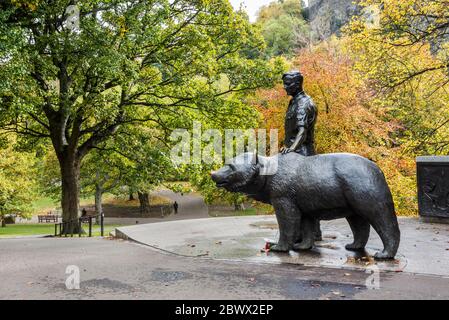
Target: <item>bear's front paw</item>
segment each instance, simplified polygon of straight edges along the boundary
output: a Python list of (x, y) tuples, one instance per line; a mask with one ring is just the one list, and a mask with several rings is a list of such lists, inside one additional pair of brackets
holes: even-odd
[(345, 246), (346, 250), (351, 251), (364, 251), (365, 247), (355, 243), (350, 243), (352, 244), (348, 244)]
[(275, 252), (288, 252), (289, 250), (289, 249), (288, 245), (284, 244), (278, 244), (271, 245), (269, 250)]
[(389, 260), (394, 259), (394, 255), (384, 250), (385, 251), (380, 251), (375, 254), (374, 257), (375, 260)]
[(312, 249), (314, 244), (311, 242), (301, 241), (303, 242), (296, 243), (294, 244), (293, 249), (297, 251), (301, 251), (310, 250)]

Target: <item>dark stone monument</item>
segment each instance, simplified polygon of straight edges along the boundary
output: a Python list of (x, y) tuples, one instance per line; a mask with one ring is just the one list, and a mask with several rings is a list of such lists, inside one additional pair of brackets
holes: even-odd
[(425, 222), (438, 222), (449, 223), (449, 156), (426, 156), (416, 158), (417, 168), (418, 204), (420, 217)]
[[(263, 157), (250, 153), (241, 154), (211, 176), (216, 185), (231, 192), (241, 192), (256, 200), (273, 205), (280, 230), (279, 242), (270, 247), (271, 251), (286, 252), (290, 250), (310, 250), (314, 244), (313, 223), (317, 220), (327, 220), (346, 218), (354, 235), (354, 241), (346, 246), (346, 250), (363, 251), (368, 240), (371, 226), (377, 231), (385, 249), (376, 253), (375, 259), (392, 259), (396, 255), (400, 240), (400, 232), (391, 193), (383, 173), (376, 164), (363, 157), (352, 154), (324, 154), (312, 156), (303, 156), (295, 152), (285, 154), (279, 154), (273, 157)], [(268, 169), (273, 167), (277, 170)]]

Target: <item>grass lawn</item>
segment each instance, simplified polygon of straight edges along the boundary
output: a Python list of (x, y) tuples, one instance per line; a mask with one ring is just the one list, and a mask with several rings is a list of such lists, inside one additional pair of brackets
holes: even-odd
[(46, 213), (51, 210), (54, 210), (54, 208), (60, 205), (54, 200), (48, 197), (42, 197), (33, 202), (32, 207), (33, 205), (33, 213), (35, 214)]
[[(51, 198), (47, 197), (42, 197), (32, 202), (33, 210), (32, 215), (44, 214), (56, 209), (60, 209), (60, 200), (55, 200)], [(94, 206), (94, 197), (92, 196), (90, 197), (84, 197), (80, 198), (80, 206)], [(111, 201), (115, 200), (115, 196), (106, 193), (103, 197), (103, 202), (107, 203)]]
[[(54, 235), (54, 224), (17, 224), (13, 225), (8, 225), (2, 229), (0, 226), (0, 238), (15, 237), (19, 236), (36, 235)], [(106, 236), (117, 227), (119, 227), (122, 225), (104, 225), (104, 235)], [(93, 236), (100, 236), (100, 226), (94, 225), (92, 232)], [(88, 233), (88, 225), (84, 225), (84, 230)]]
[[(127, 196), (125, 197), (117, 197), (111, 194), (104, 194), (103, 197), (103, 203), (104, 207), (110, 206), (118, 209), (122, 209), (126, 213), (126, 208), (139, 208), (139, 201), (137, 200), (129, 201)], [(47, 197), (43, 197), (33, 202), (33, 211), (31, 215), (36, 216), (34, 215), (45, 214), (56, 209), (61, 210), (59, 202)], [(154, 195), (150, 195), (150, 204), (155, 206), (171, 204), (173, 202), (170, 199), (162, 196)], [(80, 198), (80, 206), (93, 207), (95, 202), (93, 195), (92, 197), (88, 197)], [(108, 212), (105, 212), (107, 216)]]

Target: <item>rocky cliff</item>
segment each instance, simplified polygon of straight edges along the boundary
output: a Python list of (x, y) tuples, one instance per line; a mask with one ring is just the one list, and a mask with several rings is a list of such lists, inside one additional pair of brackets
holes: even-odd
[(344, 26), (350, 19), (354, 15), (360, 14), (361, 10), (360, 6), (357, 4), (360, 0), (309, 0), (309, 6), (306, 13), (312, 30), (313, 36), (316, 40), (322, 40), (335, 33), (339, 33), (342, 26)]

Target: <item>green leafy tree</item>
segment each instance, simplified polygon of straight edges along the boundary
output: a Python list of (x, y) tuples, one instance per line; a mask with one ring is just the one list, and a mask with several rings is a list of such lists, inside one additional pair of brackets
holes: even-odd
[(268, 5), (261, 8), (259, 12), (257, 22), (260, 26), (267, 45), (266, 53), (271, 57), (281, 55), (290, 56), (294, 55), (299, 49), (305, 47), (309, 42), (309, 28), (302, 15), (302, 6), (300, 1), (296, 0), (287, 0), (281, 1), (273, 2)]
[(102, 201), (104, 193), (113, 192), (120, 187), (123, 166), (121, 157), (114, 153), (110, 152), (101, 152), (95, 151), (90, 153), (86, 157), (82, 164), (80, 178), (81, 176), (81, 193), (86, 196), (94, 194), (95, 202), (95, 209), (97, 214), (101, 214), (103, 211), (103, 201)]
[(345, 32), (349, 35), (348, 48), (356, 63), (355, 68), (368, 83), (377, 100), (376, 106), (385, 111), (390, 118), (398, 120), (403, 127), (395, 132), (396, 143), (404, 145), (405, 152), (411, 156), (431, 154), (447, 154), (449, 150), (449, 41), (449, 27), (448, 0), (439, 1), (433, 0), (419, 2), (408, 0), (367, 0), (362, 2), (368, 14), (355, 18)]
[(147, 126), (132, 127), (127, 131), (135, 133), (131, 135), (119, 135), (113, 139), (102, 148), (98, 148), (103, 152), (113, 152), (117, 158), (116, 166), (120, 173), (120, 188), (115, 190), (117, 194), (121, 194), (126, 193), (130, 194), (137, 193), (140, 205), (140, 210), (143, 215), (150, 212), (150, 192), (156, 187), (162, 184), (173, 177), (173, 165), (171, 159), (168, 157), (170, 145), (163, 139), (158, 138), (163, 134), (152, 128)]
[[(136, 123), (151, 123), (165, 133), (172, 129), (191, 125), (190, 113), (196, 112), (206, 117), (225, 118), (238, 112), (237, 93), (271, 84), (278, 76), (279, 69), (276, 64), (244, 56), (244, 52), (263, 51), (264, 40), (243, 14), (235, 13), (227, 0), (176, 0), (131, 1), (115, 0), (108, 1), (92, 0), (66, 1), (35, 0), (31, 6), (22, 1), (7, 0), (0, 3), (0, 62), (0, 78), (0, 128), (18, 133), (29, 141), (44, 139), (50, 140), (58, 160), (61, 176), (63, 222), (76, 219), (79, 208), (79, 183), (81, 162), (88, 153), (117, 134), (126, 134), (125, 129)], [(78, 26), (69, 24), (68, 5), (76, 5), (79, 10)], [(228, 84), (225, 90), (215, 84), (224, 77)]]
[(1, 142), (7, 144), (0, 147), (0, 214), (1, 226), (5, 228), (5, 217), (9, 215), (13, 215), (21, 217), (26, 217), (31, 212), (32, 208), (31, 203), (35, 196), (34, 165), (33, 155), (26, 153), (17, 152), (13, 148), (11, 139), (9, 139)]

